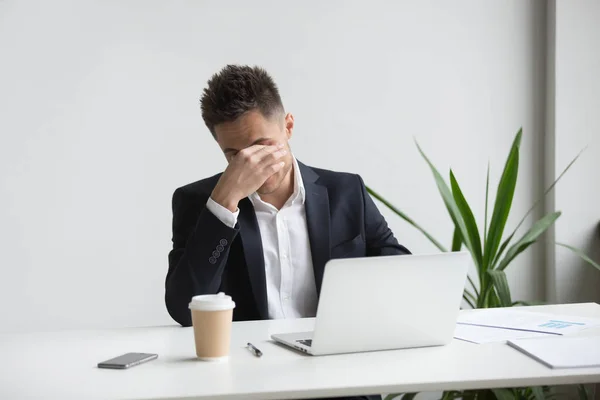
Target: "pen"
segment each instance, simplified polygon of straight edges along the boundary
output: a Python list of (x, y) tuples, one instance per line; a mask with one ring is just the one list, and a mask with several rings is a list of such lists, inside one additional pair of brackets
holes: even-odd
[(247, 343), (247, 347), (256, 357), (260, 357), (262, 356), (262, 352), (260, 350), (250, 343)]

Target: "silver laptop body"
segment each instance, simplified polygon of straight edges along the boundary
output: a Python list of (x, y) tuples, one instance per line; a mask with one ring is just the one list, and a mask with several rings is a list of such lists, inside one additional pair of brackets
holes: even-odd
[(445, 345), (452, 340), (471, 259), (469, 252), (453, 252), (428, 255), (406, 255), (340, 259), (331, 260), (326, 264), (316, 318), (313, 332), (286, 333), (272, 335), (273, 340), (311, 355), (321, 355)]

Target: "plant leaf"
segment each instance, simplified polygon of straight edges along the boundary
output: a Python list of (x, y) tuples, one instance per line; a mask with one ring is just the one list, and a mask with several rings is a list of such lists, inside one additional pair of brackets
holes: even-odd
[[(529, 215), (554, 187), (563, 176), (571, 167), (577, 160), (586, 149), (587, 145), (578, 153), (556, 179), (545, 191), (543, 195), (539, 198), (536, 201), (526, 213), (513, 231), (509, 236), (502, 244), (496, 256), (496, 261), (497, 261), (502, 254), (513, 237)], [(496, 262), (492, 263), (495, 265)]]
[(589, 399), (589, 395), (588, 391), (585, 386), (586, 385), (581, 384), (579, 386), (578, 384), (578, 389), (579, 399), (582, 400), (587, 400)]
[(522, 134), (522, 127), (518, 132), (514, 140), (501, 177), (497, 190), (495, 203), (489, 228), (486, 242), (484, 247), (483, 266), (484, 269), (489, 268), (490, 264), (495, 258), (512, 204), (517, 181), (519, 162), (519, 151)]
[(553, 392), (551, 393), (546, 395), (545, 399), (547, 400), (562, 399), (568, 398), (568, 396), (572, 393), (558, 392)]
[(512, 306), (512, 302), (511, 297), (510, 290), (506, 276), (505, 272), (501, 270), (488, 270), (487, 273), (491, 276), (492, 280), (500, 301), (500, 305), (503, 307), (508, 307)]
[(444, 391), (441, 400), (452, 400), (461, 398), (463, 399), (467, 399), (465, 393), (458, 391), (446, 391), (445, 393)]
[(488, 300), (488, 307), (501, 307), (503, 306), (499, 297), (496, 290), (495, 289), (494, 291), (495, 287), (492, 280), (492, 282), (490, 285), (492, 288), (489, 293)]
[(488, 203), (489, 187), (490, 165), (489, 160), (488, 162), (487, 170), (486, 185), (485, 200), (484, 227), (484, 238), (483, 242), (485, 243), (487, 239), (488, 221)]
[(406, 400), (411, 400), (415, 398), (417, 394), (418, 393), (403, 393), (405, 394), (399, 393), (395, 393), (397, 394), (389, 394), (383, 399), (386, 400), (393, 400), (399, 398), (397, 399)]
[(476, 308), (475, 303), (476, 305), (476, 300), (472, 293), (471, 293), (466, 290), (463, 293), (463, 298), (471, 308), (475, 309)]
[(540, 301), (514, 301), (512, 304), (512, 306), (531, 306), (542, 305), (546, 305), (547, 303)]
[(513, 400), (516, 398), (511, 390), (507, 389), (492, 389), (492, 391), (495, 396), (498, 400)]
[(404, 213), (395, 207), (380, 195), (367, 186), (366, 188), (368, 192), (375, 198), (382, 203), (387, 207), (393, 212), (408, 223), (418, 230), (434, 244), (439, 250), (443, 252), (447, 252), (446, 248), (431, 235), (427, 232), (419, 225)]
[(479, 293), (478, 289), (473, 281), (469, 275), (467, 275), (467, 278), (472, 287), (475, 292), (475, 296), (478, 297), (479, 297)]
[(412, 400), (416, 397), (417, 393), (405, 393), (401, 398), (401, 400)]
[(546, 397), (542, 388), (542, 387), (537, 386), (539, 387), (532, 387), (531, 390), (536, 400), (544, 400)]
[(473, 257), (476, 261), (478, 270), (480, 270), (482, 263), (482, 257), (481, 240), (478, 228), (472, 211), (463, 194), (452, 170), (450, 170), (450, 179), (452, 192), (457, 208), (461, 215), (464, 222), (468, 237), (469, 237), (470, 247)]
[(492, 262), (492, 268), (497, 265), (498, 262), (504, 251), (508, 245), (509, 245), (513, 238), (516, 233), (515, 229), (509, 236), (502, 244), (497, 253), (493, 261)]
[(551, 212), (547, 214), (535, 223), (523, 236), (518, 242), (509, 248), (503, 259), (499, 263), (497, 267), (498, 270), (504, 270), (516, 256), (526, 249), (538, 239), (560, 216), (562, 212), (558, 211), (556, 212)]
[(593, 260), (588, 256), (581, 250), (572, 246), (563, 243), (555, 242), (556, 245), (566, 248), (570, 250), (577, 255), (582, 259), (597, 269), (600, 270), (600, 265)]
[(453, 235), (451, 251), (453, 252), (460, 251), (463, 242), (461, 237), (460, 235), (460, 231), (455, 227)]
[(494, 289), (495, 287), (490, 275), (486, 273), (486, 278), (490, 278), (488, 279), (482, 280), (484, 286), (482, 286), (481, 293), (478, 300), (478, 308), (485, 308), (500, 307), (500, 301), (496, 292)]
[(464, 221), (459, 211), (450, 189), (440, 174), (435, 167), (427, 157), (419, 145), (415, 142), (420, 153), (429, 166), (433, 174), (439, 191), (450, 215), (455, 227), (459, 229), (461, 236), (466, 247), (471, 251), (471, 244)]

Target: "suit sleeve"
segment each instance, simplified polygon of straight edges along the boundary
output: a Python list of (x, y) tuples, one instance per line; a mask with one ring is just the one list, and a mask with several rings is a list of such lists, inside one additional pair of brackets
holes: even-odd
[(358, 175), (364, 207), (365, 232), (367, 252), (367, 256), (398, 255), (407, 254), (411, 254), (409, 250), (397, 241), (383, 216), (379, 211), (373, 200), (367, 191), (362, 178)]
[(174, 192), (172, 203), (173, 213), (173, 247), (168, 256), (169, 266), (165, 286), (165, 300), (167, 309), (172, 318), (183, 326), (191, 326), (191, 316), (188, 306), (192, 297), (196, 295), (217, 293), (221, 284), (221, 278), (228, 258), (230, 246), (239, 231), (238, 224), (233, 228), (227, 226), (206, 208), (206, 199), (200, 199), (196, 196), (187, 195), (181, 188)]

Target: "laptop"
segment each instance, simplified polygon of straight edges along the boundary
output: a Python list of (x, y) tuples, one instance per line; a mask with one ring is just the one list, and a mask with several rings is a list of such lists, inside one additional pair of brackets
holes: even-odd
[(468, 269), (472, 262), (469, 252), (451, 252), (429, 255), (399, 255), (329, 260), (326, 264), (313, 332), (282, 333), (271, 336), (274, 341), (310, 355), (324, 355), (444, 345), (452, 340), (466, 282)]

